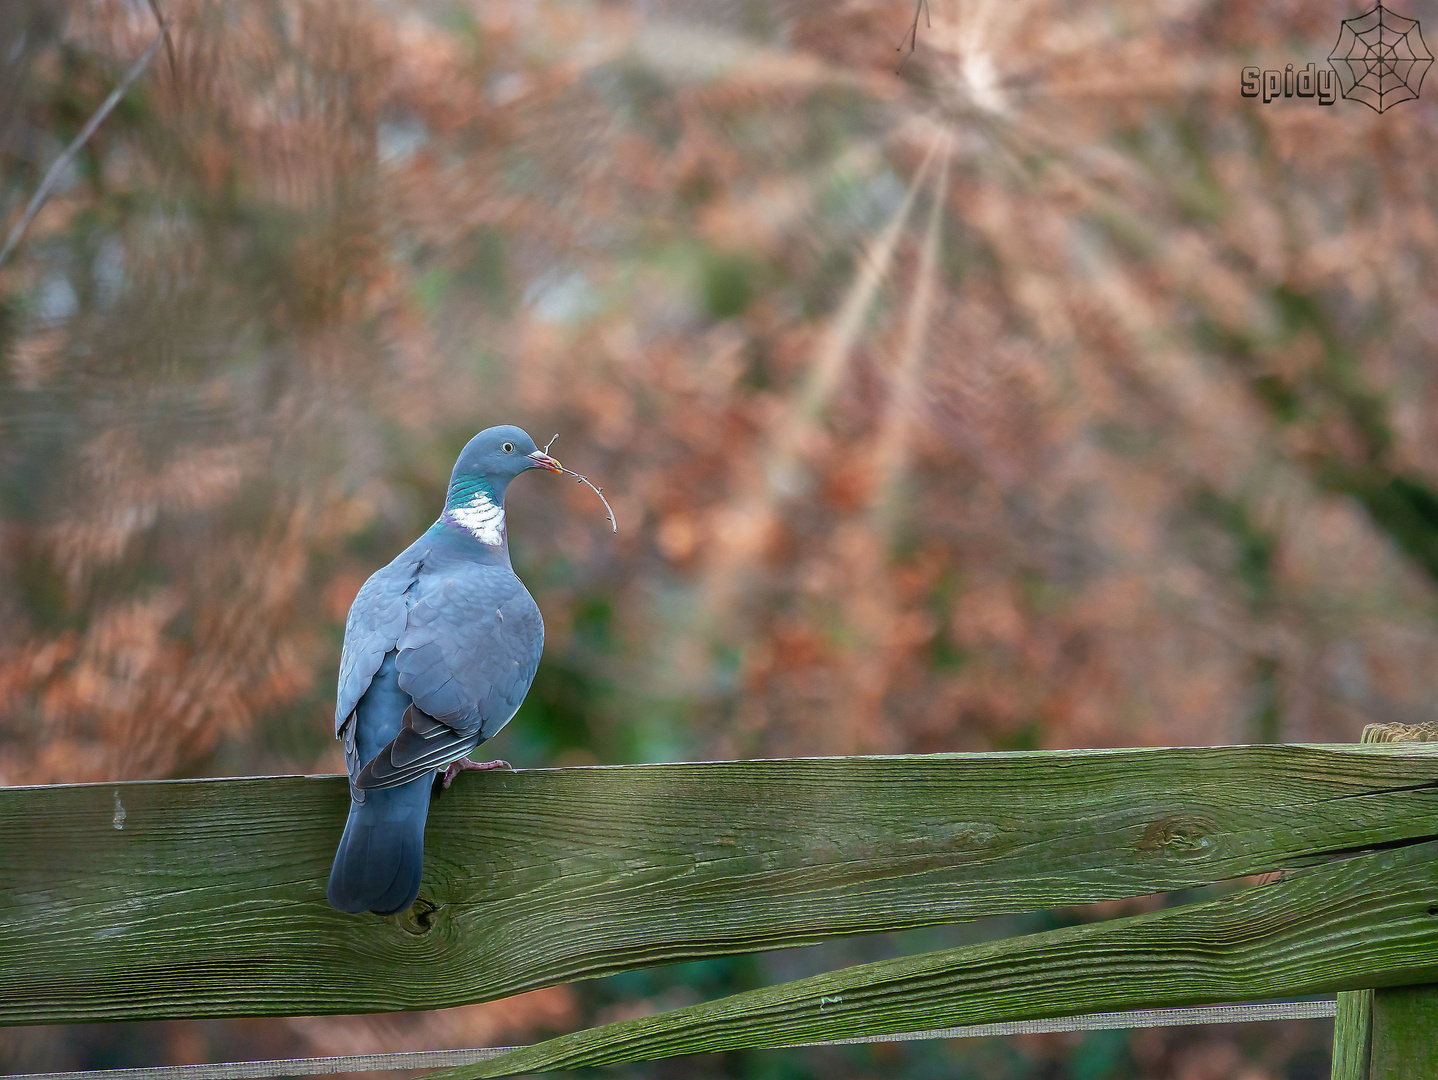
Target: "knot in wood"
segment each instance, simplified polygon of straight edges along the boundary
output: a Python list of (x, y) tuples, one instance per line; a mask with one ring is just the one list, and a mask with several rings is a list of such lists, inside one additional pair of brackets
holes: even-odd
[(1150, 852), (1166, 852), (1172, 854), (1201, 852), (1209, 846), (1213, 824), (1196, 818), (1173, 816), (1158, 819), (1150, 824), (1143, 835), (1134, 845), (1136, 850)]
[(439, 910), (439, 906), (425, 896), (419, 896), (407, 911), (399, 916), (401, 929), (413, 936), (420, 937), (429, 933), (434, 927), (436, 914)]

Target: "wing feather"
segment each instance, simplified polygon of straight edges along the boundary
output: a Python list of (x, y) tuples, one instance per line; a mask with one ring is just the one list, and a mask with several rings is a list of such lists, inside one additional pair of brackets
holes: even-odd
[(336, 708), (336, 737), (342, 737), (342, 728), (369, 687), (374, 676), (406, 627), (410, 593), (419, 577), (427, 550), (412, 547), (371, 576), (357, 594), (348, 614), (339, 672)]
[(399, 786), (416, 779), (468, 754), (478, 742), (478, 733), (460, 734), (411, 705), (406, 711), (400, 734), (360, 771), (354, 785), (362, 791)]

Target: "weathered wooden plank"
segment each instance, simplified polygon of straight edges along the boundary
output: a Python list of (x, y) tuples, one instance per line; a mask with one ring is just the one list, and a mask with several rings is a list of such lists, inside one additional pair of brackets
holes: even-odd
[[(1372, 1046), (1372, 1013), (1375, 993), (1370, 989), (1338, 993), (1333, 1049), (1331, 1080), (1370, 1080), (1370, 1062)], [(1369, 724), (1362, 731), (1361, 741), (1366, 744), (1401, 743), (1438, 741), (1438, 728), (1431, 725)]]
[[(1408, 984), (1438, 977), (1438, 917), (1428, 914), (1438, 886), (1438, 842), (1428, 842), (1301, 871), (1275, 883), (1244, 890), (1217, 900), (1140, 916), (863, 965), (642, 1018), (619, 1022), (550, 1040), (485, 1062), (428, 1074), (423, 1080), (467, 1080), (704, 1053), (984, 1023), (1066, 1016), (1085, 1012), (1304, 996), (1368, 985)], [(1438, 1033), (1438, 1016), (1403, 991), (1387, 1014), (1394, 1044), (1403, 1047)], [(1373, 1080), (1429, 1080), (1438, 1074), (1406, 1067)], [(1382, 1007), (1375, 1009), (1375, 1063), (1388, 1039)]]
[(1337, 993), (1337, 1010), (1335, 1018), (1331, 1080), (1369, 1080), (1369, 1065), (1372, 1036), (1372, 1007), (1374, 990), (1367, 989)]
[(1370, 1070), (1366, 1080), (1434, 1080), (1438, 1075), (1438, 985), (1380, 989), (1374, 995), (1372, 1015), (1372, 1050)]
[(328, 908), (322, 892), (348, 798), (341, 777), (0, 789), (0, 1023), (45, 1023), (147, 1017), (312, 1014), (452, 1006), (578, 978), (678, 960), (808, 943), (833, 936), (1033, 910), (1190, 886), (1317, 859), (1338, 851), (1438, 836), (1438, 760), (1433, 747), (1283, 747), (1277, 746), (716, 763), (467, 774), (433, 808), (421, 901), (408, 917), (344, 916)]

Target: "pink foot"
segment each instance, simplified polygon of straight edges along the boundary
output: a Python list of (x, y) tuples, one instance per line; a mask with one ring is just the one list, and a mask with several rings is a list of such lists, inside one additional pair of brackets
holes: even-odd
[(444, 789), (448, 789), (457, 775), (464, 771), (484, 771), (496, 769), (503, 769), (512, 771), (513, 767), (507, 761), (500, 759), (482, 763), (463, 758), (452, 763), (447, 767), (443, 775), (442, 785)]

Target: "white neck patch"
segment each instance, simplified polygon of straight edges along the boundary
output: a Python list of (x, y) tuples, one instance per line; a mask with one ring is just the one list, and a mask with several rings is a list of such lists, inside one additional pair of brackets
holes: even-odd
[(505, 512), (502, 504), (495, 502), (491, 494), (481, 488), (476, 490), (464, 503), (446, 512), (447, 517), (470, 533), (474, 538), (489, 546), (500, 546), (504, 541)]

